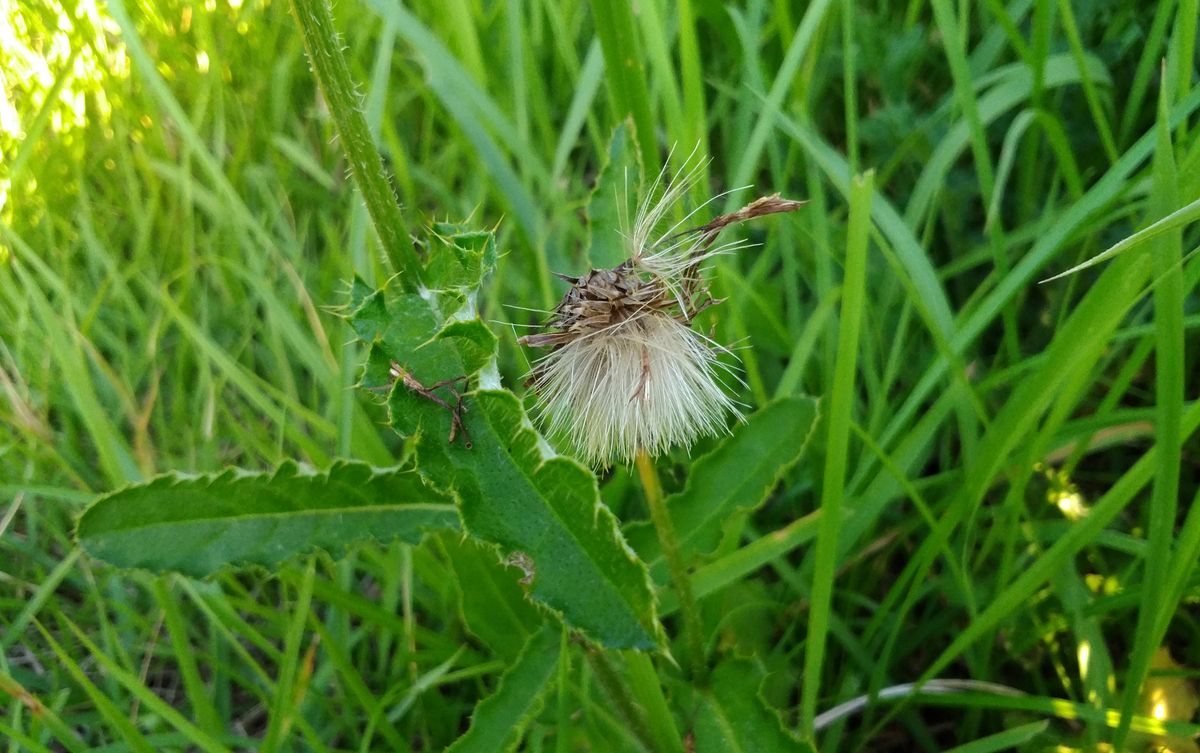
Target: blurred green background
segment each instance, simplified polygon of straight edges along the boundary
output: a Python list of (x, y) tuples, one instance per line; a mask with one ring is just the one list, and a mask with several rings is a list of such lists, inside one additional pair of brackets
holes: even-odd
[[(693, 202), (753, 184), (712, 205), (712, 213), (775, 190), (810, 202), (797, 216), (744, 231), (758, 246), (721, 261), (713, 285), (728, 300), (709, 321), (721, 341), (739, 343), (750, 408), (781, 394), (829, 395), (833, 370), (850, 175), (875, 169), (876, 201), (843, 538), (820, 708), (926, 672), (1004, 683), (1043, 700), (1023, 711), (985, 702), (940, 708), (914, 704), (832, 725), (821, 749), (942, 750), (1045, 716), (1056, 720), (1023, 747), (1088, 749), (1112, 735), (1102, 710), (1119, 707), (1132, 665), (1138, 712), (1180, 722), (1172, 750), (1190, 750), (1200, 643), (1190, 504), (1197, 490), (1196, 284), (1196, 232), (1177, 229), (1069, 279), (1036, 285), (1200, 197), (1195, 1), (1057, 0), (893, 2), (640, 0), (632, 36), (618, 39), (628, 68), (607, 65), (598, 35), (607, 5), (536, 0), (341, 0), (333, 9), (367, 117), (412, 227), (444, 219), (496, 229), (502, 257), (481, 306), (501, 337), (502, 375), (518, 393), (529, 364), (508, 324), (535, 323), (563, 291), (550, 272), (583, 272), (590, 229), (583, 214), (612, 130), (632, 109), (649, 165), (679, 166), (694, 146), (713, 159)], [(381, 284), (387, 275), (286, 2), (0, 1), (0, 685), (0, 750), (60, 750), (199, 749), (200, 732), (241, 750), (431, 750), (453, 741), (506, 662), (464, 626), (463, 558), (487, 559), (455, 537), (363, 550), (337, 563), (318, 556), (312, 591), (301, 565), (198, 582), (111, 570), (76, 553), (71, 522), (94, 494), (171, 469), (269, 468), (290, 457), (321, 467), (344, 455), (386, 466), (397, 449), (376, 399), (353, 388), (363, 351), (336, 312), (354, 275)], [(719, 652), (754, 655), (765, 674), (764, 697), (794, 726), (813, 560), (808, 546), (795, 546), (746, 579), (704, 599)], [(635, 750), (580, 660), (568, 675), (572, 714), (565, 727), (550, 709), (532, 723), (527, 750)], [(818, 507), (821, 441), (770, 502), (724, 544), (726, 554)], [(604, 477), (603, 496), (625, 520), (644, 514), (626, 469)], [(1173, 683), (1159, 715), (1150, 699), (1163, 672), (1140, 683), (1153, 654)], [(1182, 607), (1159, 613), (1168, 572), (1179, 574)], [(668, 489), (682, 483), (686, 457), (662, 462)], [(1135, 735), (1134, 750), (1164, 741)]]

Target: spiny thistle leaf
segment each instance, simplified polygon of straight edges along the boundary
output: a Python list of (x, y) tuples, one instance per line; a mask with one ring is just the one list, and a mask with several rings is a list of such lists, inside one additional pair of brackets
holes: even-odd
[(440, 340), (453, 340), (463, 361), (464, 373), (475, 374), (494, 360), (498, 339), (488, 326), (479, 319), (449, 321), (435, 336)]
[(422, 472), (440, 486), (456, 490), (465, 529), (472, 535), (499, 548), (501, 556), (517, 560), (527, 569), (528, 589), (533, 600), (559, 614), (565, 623), (609, 647), (652, 649), (661, 641), (648, 572), (622, 538), (615, 517), (600, 501), (595, 477), (577, 462), (555, 454), (533, 428), (514, 394), (501, 389), (495, 367), (495, 342), (473, 311), (474, 290), (460, 288), (417, 295), (386, 288), (370, 294), (357, 293), (351, 321), (360, 338), (372, 345), (361, 383), (368, 388), (392, 387), (388, 400), (393, 429), (410, 440)]
[[(687, 558), (706, 555), (715, 548), (728, 521), (755, 509), (764, 503), (784, 473), (798, 462), (811, 439), (817, 420), (817, 402), (809, 397), (785, 397), (770, 403), (750, 417), (716, 448), (693, 463), (684, 489), (668, 498), (667, 505), (674, 521), (682, 553)], [(666, 572), (659, 543), (651, 526), (643, 521), (626, 526), (626, 534), (634, 547), (650, 566), (656, 579), (665, 580)]]
[(564, 622), (609, 647), (652, 649), (661, 638), (647, 569), (622, 539), (615, 516), (601, 503), (595, 478), (577, 462), (561, 456), (550, 457), (544, 454), (544, 444), (529, 423), (514, 395), (501, 391), (477, 392), (467, 424), (474, 441), (474, 449), (446, 448), (458, 468), (460, 508), (468, 532), (499, 545), (505, 553), (519, 553), (527, 565), (532, 597), (562, 615)]
[(501, 658), (511, 659), (518, 655), (529, 638), (545, 621), (544, 616), (527, 598), (520, 581), (523, 576), (515, 563), (505, 567), (492, 546), (455, 533), (440, 536), (440, 541), (459, 588), (459, 607), (465, 628)]
[(472, 718), (469, 730), (447, 749), (447, 753), (504, 753), (515, 749), (527, 724), (541, 710), (541, 698), (557, 665), (560, 651), (560, 629), (553, 625), (546, 625), (528, 641), (523, 650), (502, 677), (498, 689), (478, 704)]
[(495, 266), (496, 260), (495, 238), (493, 232), (472, 230), (460, 225), (448, 223), (433, 223), (430, 236), (430, 259), (425, 278), (429, 287), (439, 290), (470, 289), (477, 287), (485, 275)]
[(229, 564), (254, 564), (270, 567), (300, 552), (319, 548), (335, 554), (360, 541), (401, 539), (415, 544), (429, 531), (458, 529), (458, 517), (450, 494), (433, 488), (412, 468), (377, 469), (361, 463), (339, 463), (322, 473), (306, 470), (289, 461), (272, 473), (254, 473), (232, 468), (218, 474), (192, 476), (170, 474), (102, 496), (85, 511), (77, 526), (78, 541), (89, 554), (119, 566), (146, 568), (155, 571), (175, 571), (194, 576), (206, 576)]
[(760, 689), (764, 675), (762, 668), (752, 661), (738, 658), (724, 660), (713, 673), (710, 684), (711, 691), (702, 695), (695, 728), (695, 753), (725, 753), (729, 751), (761, 751), (765, 753), (803, 752), (815, 750), (808, 744), (803, 743), (785, 730), (777, 712), (769, 707), (761, 696)]

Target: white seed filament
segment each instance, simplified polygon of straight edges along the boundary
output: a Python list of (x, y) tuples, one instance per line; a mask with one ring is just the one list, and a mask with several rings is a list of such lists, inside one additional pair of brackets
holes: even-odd
[(579, 277), (559, 275), (572, 284), (541, 331), (518, 339), (527, 346), (552, 348), (534, 366), (531, 382), (538, 396), (537, 416), (552, 438), (563, 442), (583, 461), (597, 467), (634, 460), (641, 451), (657, 456), (675, 445), (690, 447), (697, 438), (727, 430), (727, 415), (741, 415), (721, 380), (720, 370), (740, 381), (731, 366), (719, 359), (730, 351), (691, 329), (695, 316), (715, 303), (703, 278), (704, 266), (713, 256), (746, 247), (741, 243), (716, 244), (717, 236), (726, 226), (768, 214), (793, 211), (803, 203), (769, 195), (697, 227), (684, 227), (704, 205), (685, 214), (676, 209), (702, 172), (703, 162), (687, 159), (688, 166), (667, 181), (665, 168), (638, 207), (630, 232), (626, 233), (627, 260), (611, 269), (593, 269)]
[(539, 417), (553, 436), (564, 439), (584, 461), (594, 466), (606, 466), (613, 462), (632, 462), (639, 449), (657, 456), (674, 445), (690, 446), (698, 437), (726, 430), (726, 415), (738, 412), (734, 401), (727, 395), (716, 370), (724, 366), (717, 359), (719, 350), (684, 324), (661, 312), (649, 312), (611, 328), (576, 339), (554, 350), (540, 362), (535, 384), (540, 397)]

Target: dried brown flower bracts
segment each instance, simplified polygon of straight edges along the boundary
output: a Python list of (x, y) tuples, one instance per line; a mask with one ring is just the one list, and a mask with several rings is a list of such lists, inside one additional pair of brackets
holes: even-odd
[(581, 277), (559, 276), (572, 284), (542, 331), (519, 339), (527, 346), (552, 348), (535, 365), (529, 382), (539, 396), (537, 414), (552, 436), (564, 440), (577, 455), (594, 466), (631, 461), (639, 450), (659, 454), (674, 445), (689, 446), (696, 438), (725, 430), (727, 414), (739, 412), (720, 380), (720, 370), (729, 368), (717, 358), (729, 350), (690, 328), (696, 314), (720, 302), (712, 298), (702, 274), (705, 261), (742, 246), (736, 243), (716, 245), (716, 238), (725, 227), (757, 217), (796, 210), (802, 203), (775, 195), (759, 198), (737, 211), (714, 218), (704, 225), (679, 232), (679, 223), (659, 233), (669, 211), (680, 200), (698, 171), (668, 184), (654, 203), (643, 201), (628, 239), (628, 260), (610, 269), (593, 269)]

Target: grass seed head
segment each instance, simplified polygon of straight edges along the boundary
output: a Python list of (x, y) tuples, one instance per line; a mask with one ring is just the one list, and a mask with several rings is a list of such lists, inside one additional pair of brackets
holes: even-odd
[(700, 173), (701, 164), (680, 172), (661, 189), (662, 175), (640, 206), (631, 231), (625, 236), (630, 256), (612, 269), (593, 269), (581, 277), (560, 276), (572, 284), (542, 331), (519, 339), (525, 345), (552, 349), (535, 364), (530, 382), (538, 395), (537, 416), (553, 437), (565, 441), (582, 460), (596, 467), (632, 461), (640, 450), (655, 456), (678, 444), (688, 448), (697, 438), (726, 430), (727, 414), (740, 415), (722, 380), (723, 373), (738, 379), (733, 369), (719, 359), (730, 350), (692, 329), (692, 321), (699, 312), (718, 303), (710, 294), (703, 276), (704, 263), (714, 256), (743, 247), (740, 243), (715, 244), (720, 231), (731, 224), (766, 214), (793, 211), (803, 203), (772, 196), (761, 198), (736, 212), (716, 218), (701, 226), (679, 231), (692, 214), (666, 228), (667, 220)]

